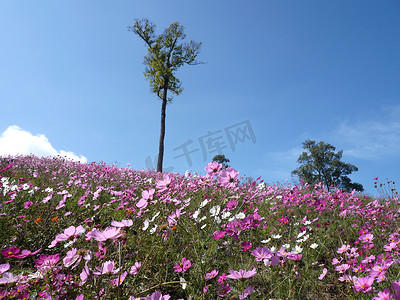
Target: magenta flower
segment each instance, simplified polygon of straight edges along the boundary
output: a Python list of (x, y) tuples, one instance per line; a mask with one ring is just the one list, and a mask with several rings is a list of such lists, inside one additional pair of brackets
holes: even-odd
[(244, 241), (241, 243), (242, 249), (240, 249), (244, 252), (251, 249), (252, 245), (250, 241)]
[(114, 274), (118, 273), (119, 269), (114, 270), (115, 262), (113, 261), (107, 261), (101, 265), (103, 266), (101, 267), (95, 267), (98, 271), (92, 273), (96, 275), (109, 274)]
[(226, 168), (228, 169), (223, 169), (220, 173), (218, 179), (219, 184), (225, 187), (235, 187), (238, 179), (239, 172), (238, 172), (234, 169), (231, 167)]
[(55, 239), (51, 243), (48, 247), (48, 248), (52, 248), (56, 246), (58, 242), (68, 240), (72, 240), (75, 242), (77, 238), (77, 236), (85, 231), (82, 225), (80, 225), (77, 227), (71, 226), (64, 230), (64, 233), (60, 234), (57, 235)]
[(226, 278), (235, 279), (249, 278), (251, 277), (258, 273), (257, 272), (255, 268), (254, 268), (250, 271), (240, 269), (239, 271), (229, 270), (230, 274), (226, 276), (228, 277)]
[(354, 282), (354, 287), (357, 293), (358, 292), (368, 293), (372, 292), (372, 287), (371, 287), (374, 281), (374, 277), (370, 277), (366, 276), (367, 277), (363, 277), (357, 278)]
[(128, 272), (132, 275), (136, 275), (138, 273), (140, 266), (141, 268), (141, 263), (139, 262), (135, 262), (135, 263), (131, 268), (130, 272)]
[(255, 261), (261, 261), (265, 259), (271, 259), (273, 256), (273, 252), (272, 254), (271, 250), (266, 247), (257, 247), (255, 250), (251, 251), (251, 255), (256, 256)]
[(86, 240), (90, 241), (93, 237), (96, 241), (102, 242), (105, 241), (109, 239), (116, 239), (122, 236), (124, 234), (123, 233), (119, 231), (122, 229), (113, 227), (108, 227), (103, 231), (99, 231), (99, 230), (95, 228), (91, 231), (86, 234)]
[(121, 220), (120, 222), (118, 221), (112, 221), (111, 225), (115, 227), (121, 227), (119, 228), (129, 227), (133, 225), (133, 221), (131, 220)]
[(14, 257), (16, 255), (20, 252), (20, 249), (15, 246), (11, 246), (13, 247), (7, 248), (1, 251), (2, 255), (6, 257)]
[(33, 204), (34, 203), (30, 201), (26, 201), (28, 202), (25, 202), (24, 207), (25, 209), (29, 209)]
[(206, 273), (205, 278), (205, 279), (209, 279), (213, 278), (218, 275), (218, 271), (217, 270), (213, 270), (209, 273)]
[(89, 277), (90, 273), (90, 271), (87, 265), (87, 263), (86, 263), (80, 274), (81, 283), (80, 284), (81, 286), (84, 285)]
[(190, 268), (192, 264), (191, 264), (190, 260), (187, 260), (186, 257), (183, 257), (180, 264), (175, 265), (173, 266), (176, 272), (184, 273), (186, 270)]

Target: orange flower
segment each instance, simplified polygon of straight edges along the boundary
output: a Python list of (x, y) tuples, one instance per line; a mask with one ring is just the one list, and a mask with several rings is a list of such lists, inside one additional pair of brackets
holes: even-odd
[(40, 217), (38, 217), (35, 221), (36, 224), (43, 219)]
[(177, 230), (177, 227), (175, 226), (172, 227), (173, 230)]
[(57, 216), (51, 219), (53, 221), (58, 221), (58, 217)]

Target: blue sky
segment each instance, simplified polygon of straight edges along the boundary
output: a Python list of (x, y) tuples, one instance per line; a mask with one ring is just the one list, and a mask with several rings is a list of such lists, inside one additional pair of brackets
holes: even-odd
[[(0, 154), (66, 155), (85, 161), (115, 163), (124, 167), (128, 162), (133, 169), (152, 168), (158, 151), (161, 102), (151, 91), (143, 75), (146, 47), (140, 39), (126, 28), (139, 18), (147, 18), (157, 25), (157, 35), (172, 23), (178, 21), (184, 26), (188, 39), (203, 43), (198, 59), (206, 64), (182, 67), (175, 75), (181, 79), (184, 90), (167, 108), (164, 168), (181, 173), (190, 170), (204, 173), (204, 168), (216, 153), (212, 146), (221, 145), (232, 166), (243, 175), (263, 178), (267, 183), (292, 182), (291, 171), (298, 167), (297, 159), (302, 150), (302, 142), (308, 139), (329, 143), (343, 151), (343, 161), (356, 165), (360, 170), (350, 176), (353, 181), (361, 183), (369, 194), (378, 194), (373, 185), (373, 177), (400, 181), (400, 2), (396, 0), (378, 1), (227, 1), (185, 1), (121, 1), (19, 1), (5, 0), (0, 3), (0, 66)], [(184, 145), (191, 152), (189, 161), (182, 153)]]

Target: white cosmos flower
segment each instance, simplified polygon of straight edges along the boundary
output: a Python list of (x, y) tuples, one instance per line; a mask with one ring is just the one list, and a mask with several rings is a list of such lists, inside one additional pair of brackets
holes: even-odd
[(292, 250), (292, 252), (295, 252), (293, 253), (298, 254), (302, 252), (303, 248), (299, 247), (301, 246), (296, 245)]
[(290, 248), (290, 244), (286, 244), (282, 245), (283, 248), (288, 249)]
[(200, 204), (200, 208), (202, 208), (206, 205), (208, 204), (208, 200), (207, 199), (205, 200)]
[(278, 234), (276, 235), (271, 235), (272, 238), (277, 239), (281, 238), (283, 236)]
[(244, 219), (245, 218), (245, 214), (243, 213), (237, 213), (239, 214), (235, 215), (235, 218), (238, 219)]
[(223, 218), (221, 219), (229, 218), (227, 217), (231, 216), (231, 212), (227, 211), (223, 213), (221, 217)]
[(276, 249), (275, 245), (274, 247), (273, 245), (270, 249), (272, 253), (275, 253)]
[(202, 216), (204, 217), (200, 218), (199, 222), (205, 221), (204, 220), (208, 217), (204, 216)]
[(267, 243), (271, 240), (269, 237), (268, 239), (262, 240), (261, 243)]
[(201, 226), (201, 229), (203, 229), (208, 225), (206, 224), (205, 224)]
[(152, 218), (150, 222), (153, 222), (155, 219), (160, 213), (161, 212), (157, 212)]
[(149, 220), (145, 220), (143, 225), (142, 228), (143, 231), (147, 230), (148, 226), (149, 228), (149, 222), (150, 224)]
[(318, 246), (318, 244), (314, 243), (309, 246), (313, 249), (316, 249)]
[(192, 214), (193, 219), (197, 219), (198, 216), (200, 212), (200, 210), (196, 210), (193, 214), (193, 216)]
[(306, 234), (306, 231), (304, 231), (300, 232), (297, 236), (297, 238), (299, 238)]
[(150, 234), (154, 234), (156, 231), (158, 227), (158, 225), (156, 225), (150, 230)]
[(181, 283), (182, 289), (186, 289), (187, 283), (185, 282), (186, 280), (182, 277), (180, 277), (180, 281)]
[(220, 212), (220, 206), (218, 205), (215, 206), (210, 209), (210, 214), (213, 218), (213, 216), (217, 216)]

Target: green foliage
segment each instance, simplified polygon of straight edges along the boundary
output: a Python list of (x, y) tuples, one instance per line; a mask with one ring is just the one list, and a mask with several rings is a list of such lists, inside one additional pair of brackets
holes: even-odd
[(339, 151), (335, 153), (336, 148), (330, 144), (320, 141), (317, 145), (315, 141), (307, 140), (303, 143), (303, 148), (307, 150), (307, 152), (303, 152), (296, 161), (302, 165), (294, 170), (291, 174), (298, 176), (301, 181), (301, 179), (310, 184), (316, 184), (321, 182), (327, 186), (328, 190), (333, 187), (340, 188), (346, 191), (350, 191), (354, 189), (358, 191), (363, 191), (363, 186), (358, 183), (352, 183), (348, 175), (355, 171), (359, 171), (357, 167), (349, 163), (345, 163), (341, 161), (343, 150)]
[[(135, 21), (134, 25), (127, 28), (141, 38), (146, 44), (148, 52), (144, 59), (144, 63), (146, 67), (144, 74), (149, 81), (152, 92), (156, 94), (163, 100), (165, 90), (170, 90), (174, 95), (179, 95), (183, 90), (181, 86), (181, 82), (174, 74), (178, 68), (185, 64), (194, 65), (200, 63), (195, 61), (198, 54), (199, 54), (201, 43), (197, 43), (193, 41), (186, 43), (179, 43), (186, 38), (184, 31), (184, 27), (178, 22), (172, 23), (169, 27), (165, 29), (163, 33), (157, 36), (155, 33), (156, 26), (147, 19), (141, 19)], [(172, 98), (167, 99), (172, 101)]]

